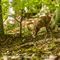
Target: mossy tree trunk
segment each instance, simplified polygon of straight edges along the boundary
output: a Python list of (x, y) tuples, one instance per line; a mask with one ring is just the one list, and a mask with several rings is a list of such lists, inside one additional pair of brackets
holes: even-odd
[[(56, 8), (56, 22), (57, 24), (60, 23), (60, 5), (59, 8)], [(57, 4), (60, 4), (60, 0), (56, 0)]]
[(21, 15), (20, 26), (20, 37), (22, 37), (22, 23), (23, 17)]
[(2, 9), (1, 0), (0, 1), (0, 35), (3, 35), (4, 34), (3, 23), (2, 11)]
[(24, 16), (24, 9), (21, 9), (21, 14), (20, 25), (20, 37), (22, 37), (22, 22), (24, 18), (23, 14)]

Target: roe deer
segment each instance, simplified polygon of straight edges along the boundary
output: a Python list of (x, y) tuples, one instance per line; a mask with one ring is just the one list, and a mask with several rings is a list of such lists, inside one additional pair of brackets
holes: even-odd
[[(35, 38), (40, 29), (40, 28), (45, 27), (46, 27), (46, 30), (48, 33), (49, 29), (51, 30), (49, 26), (50, 20), (51, 22), (51, 16), (53, 16), (49, 13), (50, 14), (47, 14), (43, 16), (40, 17), (40, 19), (34, 22), (30, 23), (32, 24), (33, 23), (34, 27), (33, 31), (32, 29), (33, 33), (34, 34), (32, 34), (34, 38)], [(28, 25), (29, 25), (29, 24), (28, 23)]]

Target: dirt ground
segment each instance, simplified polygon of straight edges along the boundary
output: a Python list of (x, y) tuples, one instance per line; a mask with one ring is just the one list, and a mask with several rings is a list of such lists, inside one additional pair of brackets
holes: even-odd
[[(36, 54), (36, 55), (41, 57), (44, 56), (45, 55), (49, 56), (50, 54), (59, 55), (60, 55), (60, 29), (58, 32), (54, 32), (53, 35), (53, 41), (51, 37), (47, 37), (45, 41), (45, 38), (44, 37), (45, 35), (39, 35), (35, 38), (34, 38), (31, 36), (25, 36), (21, 38), (18, 36), (16, 37), (12, 35), (5, 35), (0, 37), (0, 55), (4, 54), (2, 53), (7, 53), (7, 51), (9, 51), (9, 55), (18, 54), (22, 54), (27, 53), (28, 55), (31, 54), (31, 55)], [(38, 58), (38, 60), (39, 60), (39, 59)], [(42, 56), (41, 56), (41, 55), (42, 55)]]

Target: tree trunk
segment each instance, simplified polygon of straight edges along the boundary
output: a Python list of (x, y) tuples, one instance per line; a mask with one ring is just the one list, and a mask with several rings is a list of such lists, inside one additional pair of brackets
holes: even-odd
[(22, 37), (22, 21), (23, 17), (21, 15), (20, 26), (20, 37)]
[(3, 23), (2, 11), (1, 0), (0, 1), (0, 35), (3, 35), (4, 34)]
[(22, 22), (24, 18), (23, 13), (24, 15), (24, 9), (21, 10), (21, 14), (20, 25), (20, 39), (22, 36)]
[[(57, 24), (60, 23), (60, 7), (58, 8), (56, 8), (56, 22)], [(57, 4), (60, 4), (60, 0), (56, 0)]]

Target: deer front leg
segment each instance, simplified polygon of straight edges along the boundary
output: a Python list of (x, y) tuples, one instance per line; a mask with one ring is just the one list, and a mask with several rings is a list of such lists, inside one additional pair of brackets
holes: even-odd
[(34, 30), (32, 35), (34, 39), (35, 37), (36, 39), (37, 34), (40, 29), (40, 27), (38, 25), (34, 27)]

